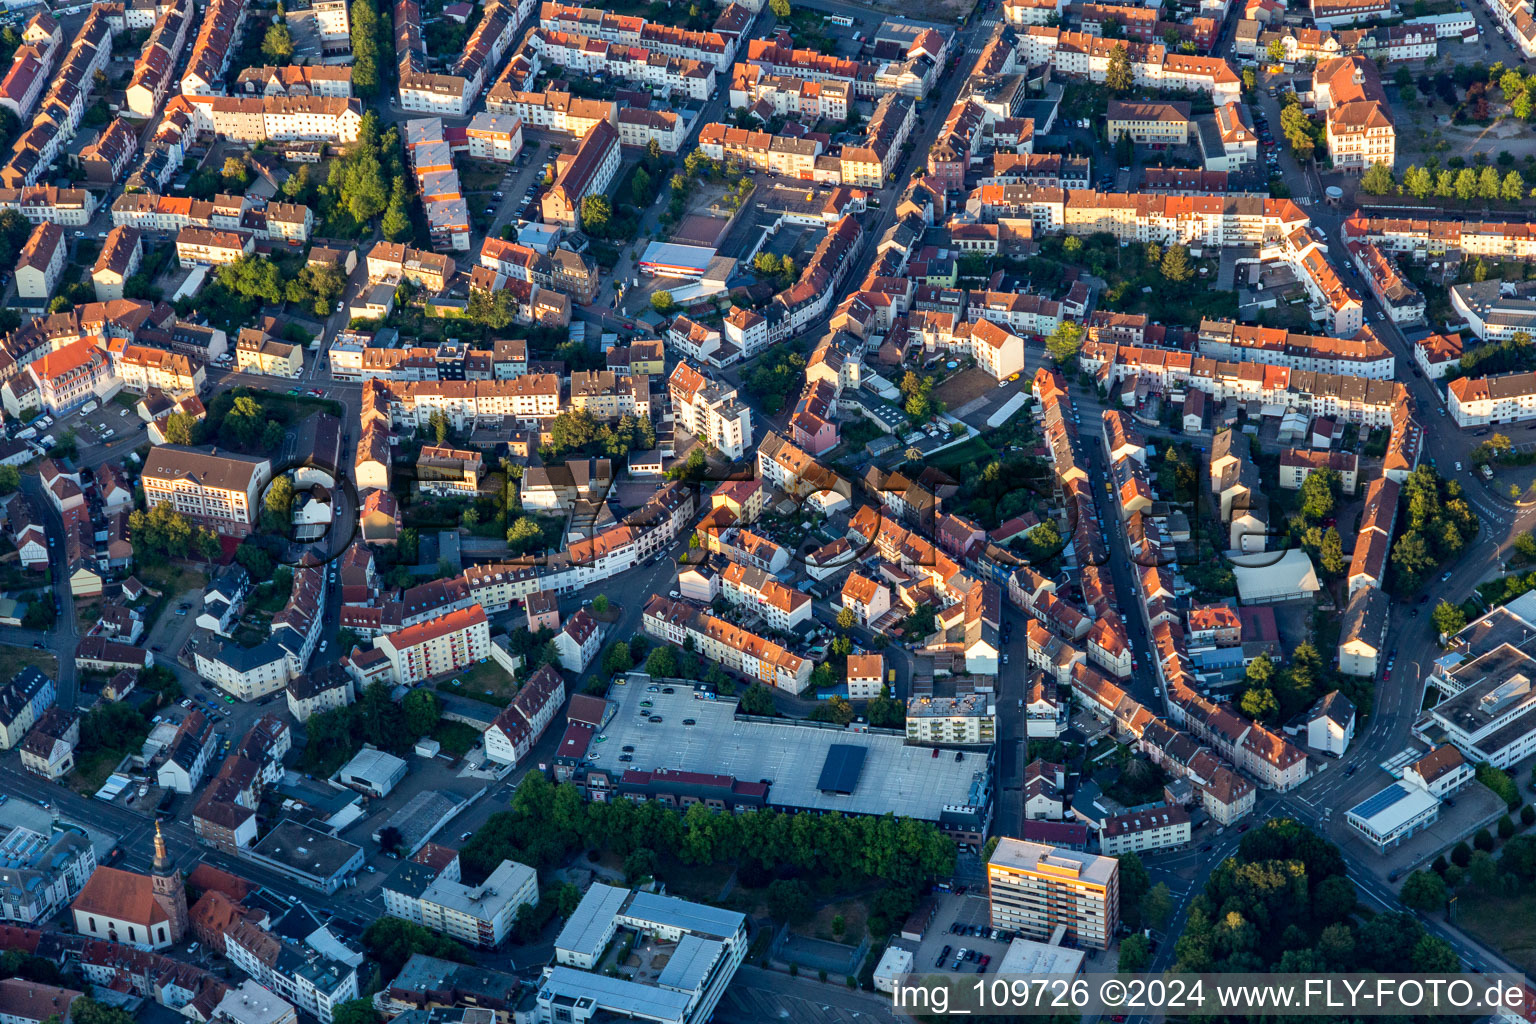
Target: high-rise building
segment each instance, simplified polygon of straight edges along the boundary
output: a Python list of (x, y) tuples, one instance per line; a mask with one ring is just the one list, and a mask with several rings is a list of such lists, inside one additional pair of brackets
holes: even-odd
[(1066, 928), (1065, 937), (1084, 947), (1107, 949), (1116, 934), (1119, 917), (1118, 861), (1113, 858), (1072, 851), (1053, 846), (1002, 837), (988, 863), (988, 886), (992, 928), (1017, 932), (1028, 938), (1050, 938), (1058, 926)]

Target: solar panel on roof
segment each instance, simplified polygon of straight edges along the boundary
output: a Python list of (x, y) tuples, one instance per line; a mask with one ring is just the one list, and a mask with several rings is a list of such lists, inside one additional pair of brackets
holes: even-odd
[(1370, 797), (1355, 807), (1351, 813), (1364, 819), (1369, 819), (1400, 801), (1409, 794), (1401, 785), (1393, 784)]

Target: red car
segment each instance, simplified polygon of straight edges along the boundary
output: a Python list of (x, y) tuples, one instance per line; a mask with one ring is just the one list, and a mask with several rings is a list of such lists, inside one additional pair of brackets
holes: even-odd
[(1391, 675), (1391, 668), (1383, 670), (1382, 681), (1385, 682), (1390, 681)]

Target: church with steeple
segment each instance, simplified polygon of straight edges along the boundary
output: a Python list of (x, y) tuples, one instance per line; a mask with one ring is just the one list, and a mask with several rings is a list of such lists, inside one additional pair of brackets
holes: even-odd
[(86, 936), (129, 945), (148, 950), (167, 949), (185, 938), (188, 926), (188, 912), (183, 878), (168, 853), (158, 821), (155, 830), (153, 865), (149, 876), (104, 866), (98, 867), (71, 906), (77, 932)]

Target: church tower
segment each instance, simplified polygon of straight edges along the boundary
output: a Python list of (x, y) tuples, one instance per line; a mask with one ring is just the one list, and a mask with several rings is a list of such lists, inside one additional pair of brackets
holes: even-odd
[(179, 943), (186, 933), (188, 924), (188, 912), (182, 875), (168, 856), (158, 820), (156, 821), (155, 856), (151, 873), (154, 899), (170, 920), (172, 942)]

